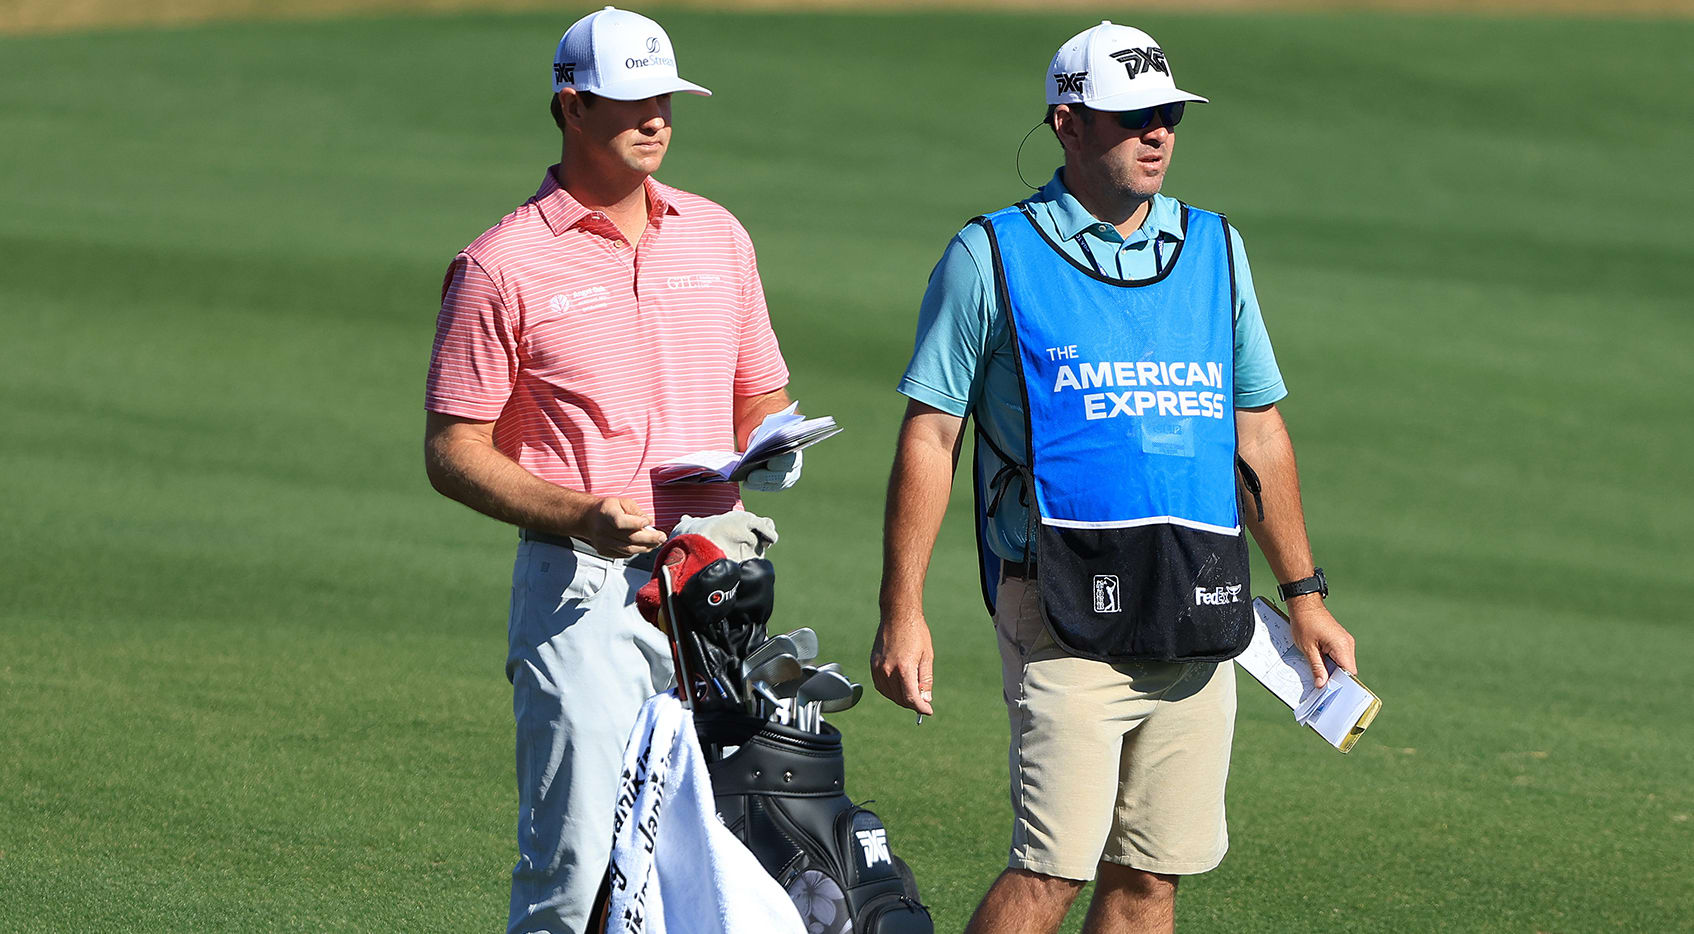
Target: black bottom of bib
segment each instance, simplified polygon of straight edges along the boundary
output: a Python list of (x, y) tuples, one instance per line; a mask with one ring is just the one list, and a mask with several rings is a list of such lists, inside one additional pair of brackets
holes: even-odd
[(1247, 544), (1244, 533), (1229, 535), (1166, 524), (1114, 529), (1071, 529), (1042, 525), (1038, 529), (1041, 603), (1055, 641), (1075, 655), (1103, 660), (1226, 661), (1245, 650), (1253, 632)]

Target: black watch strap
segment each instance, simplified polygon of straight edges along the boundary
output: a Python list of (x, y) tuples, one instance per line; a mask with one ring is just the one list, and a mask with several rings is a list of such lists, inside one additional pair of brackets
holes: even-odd
[(1314, 568), (1314, 575), (1278, 585), (1278, 593), (1281, 599), (1285, 602), (1291, 598), (1312, 593), (1317, 593), (1322, 597), (1327, 598), (1329, 590), (1323, 568)]

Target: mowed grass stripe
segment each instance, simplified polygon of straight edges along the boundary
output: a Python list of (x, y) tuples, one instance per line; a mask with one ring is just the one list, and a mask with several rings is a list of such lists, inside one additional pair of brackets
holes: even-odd
[[(0, 40), (0, 323), (4, 323), (0, 661), (0, 930), (474, 930), (498, 926), (511, 850), (511, 741), (502, 636), (512, 535), (429, 492), (418, 462), (421, 386), (442, 272), (453, 251), (530, 193), (555, 152), (542, 79), (560, 17), (468, 17), (197, 27)], [(1331, 754), (1250, 681), (1243, 684), (1231, 796), (1233, 852), (1217, 872), (1185, 884), (1181, 914), (1192, 931), (1685, 929), (1694, 737), (1682, 707), (1694, 573), (1683, 360), (1694, 237), (1680, 164), (1694, 137), (1685, 105), (1693, 24), (1315, 15), (1148, 17), (1183, 80), (1217, 102), (1190, 112), (1168, 189), (1240, 226), (1292, 396), (1284, 407), (1300, 447), (1313, 535), (1386, 712), (1353, 756)], [(801, 490), (748, 502), (779, 521), (780, 621), (819, 628), (827, 652), (862, 678), (874, 624), (881, 502), (917, 298), (946, 238), (972, 215), (1021, 197), (1012, 155), (1042, 108), (1034, 83), (1054, 45), (1087, 23), (1072, 14), (750, 15), (662, 13), (712, 100), (682, 100), (666, 180), (724, 202), (751, 230), (799, 399), (849, 428), (810, 459)], [(852, 792), (875, 799), (946, 930), (957, 930), (1005, 856), (1005, 729), (994, 644), (979, 602), (962, 490), (930, 573), (941, 714), (923, 725), (881, 701), (844, 715)], [(1026, 177), (1044, 180), (1056, 150), (1038, 133), (1021, 158)]]

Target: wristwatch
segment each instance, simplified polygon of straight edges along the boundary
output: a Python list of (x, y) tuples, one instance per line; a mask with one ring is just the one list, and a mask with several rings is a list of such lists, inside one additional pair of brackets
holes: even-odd
[(1317, 592), (1322, 598), (1327, 598), (1329, 590), (1326, 578), (1322, 567), (1314, 568), (1313, 575), (1283, 584), (1278, 585), (1278, 594), (1284, 602), (1294, 597)]

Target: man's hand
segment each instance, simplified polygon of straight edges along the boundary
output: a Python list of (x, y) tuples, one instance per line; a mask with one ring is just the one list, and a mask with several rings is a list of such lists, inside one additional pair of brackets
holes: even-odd
[(613, 558), (627, 558), (650, 551), (666, 542), (666, 534), (653, 527), (653, 519), (645, 514), (634, 500), (621, 497), (601, 498), (584, 516), (581, 525), (588, 544), (601, 554)]
[(1322, 687), (1327, 683), (1328, 677), (1325, 654), (1350, 674), (1357, 675), (1354, 637), (1330, 614), (1318, 594), (1308, 594), (1291, 599), (1288, 604), (1293, 642), (1305, 655), (1312, 669), (1315, 686)]
[(930, 630), (920, 611), (885, 616), (876, 635), (871, 658), (871, 670), (875, 686), (879, 692), (895, 703), (924, 715), (933, 715), (932, 697), (933, 679), (933, 651)]
[(788, 489), (795, 485), (801, 474), (803, 458), (802, 451), (797, 450), (770, 459), (749, 473), (742, 483), (744, 488), (760, 492), (776, 492)]

